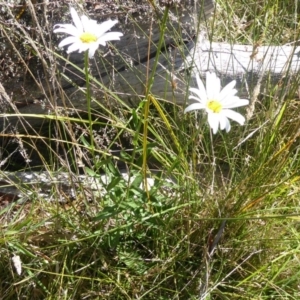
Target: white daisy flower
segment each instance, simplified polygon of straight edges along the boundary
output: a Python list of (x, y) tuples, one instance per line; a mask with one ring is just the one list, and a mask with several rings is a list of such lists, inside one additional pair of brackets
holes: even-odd
[(99, 45), (105, 46), (107, 41), (116, 40), (120, 40), (120, 38), (123, 34), (120, 32), (108, 32), (118, 21), (109, 20), (99, 24), (94, 20), (88, 19), (88, 17), (84, 15), (79, 17), (75, 9), (71, 7), (70, 10), (73, 21), (75, 25), (71, 24), (56, 24), (54, 27), (54, 33), (65, 33), (71, 35), (64, 39), (59, 43), (59, 47), (63, 47), (67, 45), (72, 44), (68, 47), (67, 54), (78, 50), (80, 53), (87, 50), (89, 51), (89, 57), (92, 58)]
[(205, 109), (208, 115), (208, 122), (215, 135), (219, 127), (222, 130), (226, 129), (226, 132), (229, 132), (231, 128), (230, 123), (228, 119), (231, 119), (237, 122), (241, 125), (244, 125), (245, 119), (242, 115), (230, 109), (232, 108), (241, 107), (249, 104), (249, 100), (241, 99), (234, 95), (238, 92), (234, 87), (236, 83), (235, 80), (227, 84), (221, 91), (221, 85), (220, 80), (215, 73), (206, 72), (206, 90), (198, 74), (197, 73), (196, 77), (198, 88), (192, 88), (188, 89), (196, 96), (191, 96), (188, 98), (198, 101), (190, 105), (184, 110), (184, 113), (194, 110)]

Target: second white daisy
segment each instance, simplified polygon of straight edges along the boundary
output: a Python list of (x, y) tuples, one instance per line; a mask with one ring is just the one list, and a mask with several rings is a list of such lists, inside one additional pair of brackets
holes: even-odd
[(234, 108), (244, 106), (249, 104), (249, 100), (241, 99), (235, 95), (238, 91), (234, 89), (236, 82), (235, 80), (226, 85), (221, 91), (220, 79), (214, 73), (206, 72), (206, 90), (198, 74), (196, 76), (198, 88), (192, 88), (188, 89), (196, 96), (191, 96), (188, 98), (198, 101), (190, 105), (184, 110), (185, 113), (194, 110), (205, 109), (208, 115), (208, 122), (214, 134), (220, 129), (229, 132), (231, 128), (229, 119), (231, 119), (242, 125), (245, 123), (245, 117), (231, 109)]
[(56, 24), (54, 27), (54, 33), (65, 33), (71, 36), (67, 37), (60, 42), (59, 47), (63, 47), (67, 45), (71, 45), (68, 47), (67, 54), (78, 50), (80, 52), (78, 53), (89, 50), (89, 57), (92, 58), (100, 44), (101, 45), (105, 46), (107, 41), (116, 40), (120, 40), (120, 38), (123, 34), (120, 32), (108, 32), (118, 21), (109, 20), (99, 24), (94, 20), (88, 19), (88, 17), (84, 15), (80, 17), (78, 15), (74, 8), (70, 7), (70, 11), (74, 24)]

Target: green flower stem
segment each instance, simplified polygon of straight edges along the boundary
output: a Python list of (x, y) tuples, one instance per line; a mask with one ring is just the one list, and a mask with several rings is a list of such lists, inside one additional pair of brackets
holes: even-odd
[(89, 64), (88, 49), (86, 52), (85, 50), (84, 63), (85, 67), (84, 72), (85, 70), (86, 86), (86, 96), (87, 102), (88, 118), (89, 124), (90, 140), (90, 144), (92, 156), (94, 157), (94, 143), (93, 130), (93, 126), (91, 110), (91, 96), (90, 83)]

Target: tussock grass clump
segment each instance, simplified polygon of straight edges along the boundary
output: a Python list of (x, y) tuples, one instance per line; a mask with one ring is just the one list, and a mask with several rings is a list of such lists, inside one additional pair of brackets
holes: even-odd
[[(36, 34), (42, 38), (36, 40), (25, 34), (35, 48), (31, 55), (47, 66), (53, 61), (53, 68), (48, 70), (49, 84), (55, 86), (55, 94), (44, 92), (53, 105), (47, 113), (16, 116), (18, 109), (16, 98), (6, 112), (20, 118), (20, 124), (2, 131), (4, 150), (1, 165), (0, 236), (0, 294), (3, 299), (271, 299), (299, 299), (299, 165), (299, 122), (298, 73), (287, 86), (269, 84), (257, 100), (254, 112), (243, 127), (234, 123), (230, 132), (220, 131), (213, 136), (203, 114), (184, 115), (182, 106), (161, 102), (151, 93), (152, 75), (150, 69), (146, 95), (137, 105), (131, 107), (101, 82), (101, 77), (89, 76), (88, 69), (81, 69), (81, 77), (105, 94), (99, 101), (70, 79), (71, 89), (90, 104), (84, 109), (72, 108), (72, 97), (67, 97), (60, 84), (69, 77), (65, 74), (58, 74), (55, 66), (65, 59), (65, 53), (57, 49), (51, 27), (43, 26)], [(218, 1), (214, 17), (207, 23), (209, 39), (216, 41), (225, 40), (234, 43), (280, 44), (297, 40), (297, 1), (229, 1)], [(42, 194), (43, 187), (40, 182), (29, 183), (13, 180), (4, 172), (13, 152), (23, 159), (19, 171), (31, 171), (34, 159), (36, 169), (44, 171), (50, 179), (59, 174), (66, 174), (66, 182), (52, 180), (48, 194)], [(0, 28), (2, 36), (12, 35), (5, 23), (10, 18), (16, 28), (21, 28), (22, 16), (16, 15), (8, 4), (1, 4), (7, 15)], [(40, 7), (46, 17), (50, 7), (37, 3), (24, 8), (31, 17), (36, 17)], [(13, 255), (19, 255), (23, 271), (18, 276), (12, 260)], [(46, 127), (32, 125), (28, 118), (46, 120), (50, 125)], [(20, 192), (17, 196), (3, 192), (4, 185), (16, 188)], [(55, 100), (58, 96), (65, 101), (63, 106), (55, 106)], [(5, 148), (12, 144), (17, 147), (5, 155)], [(161, 26), (160, 45), (164, 42), (164, 26)], [(68, 69), (80, 68), (70, 61)], [(67, 6), (52, 0), (51, 5)], [(113, 55), (121, 55), (110, 45)], [(158, 66), (158, 51), (153, 70)], [(23, 55), (15, 47), (16, 55)], [(90, 179), (86, 185), (82, 177)], [(190, 81), (187, 77), (187, 94)], [(91, 6), (83, 7), (91, 12)], [(73, 1), (78, 6), (83, 4)]]

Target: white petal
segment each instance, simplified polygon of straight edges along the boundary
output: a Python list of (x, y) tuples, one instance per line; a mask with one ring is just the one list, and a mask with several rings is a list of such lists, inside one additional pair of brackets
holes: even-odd
[(226, 120), (228, 120), (225, 115), (219, 114), (219, 117), (220, 129), (223, 130), (226, 128)]
[(70, 36), (66, 38), (61, 41), (58, 46), (59, 47), (61, 48), (72, 43), (74, 43), (78, 42), (78, 38), (73, 36)]
[(79, 34), (83, 33), (83, 26), (81, 21), (76, 11), (72, 6), (70, 9), (70, 12), (74, 23), (76, 27), (78, 32), (79, 32)]
[(197, 110), (204, 109), (204, 105), (200, 103), (194, 103), (185, 108), (184, 113), (186, 113), (193, 110)]
[(225, 107), (230, 104), (237, 101), (235, 100), (240, 98), (237, 96), (235, 96), (236, 92), (236, 90), (234, 89), (230, 92), (232, 93), (228, 93), (226, 97), (223, 98), (221, 102), (222, 102), (223, 107)]
[(226, 124), (225, 129), (227, 133), (230, 131), (231, 127), (230, 123), (227, 117), (226, 120)]
[(198, 87), (199, 90), (201, 94), (200, 98), (204, 101), (208, 100), (207, 99), (207, 96), (206, 89), (203, 83), (198, 74), (196, 74), (196, 79)]
[(197, 95), (199, 99), (198, 101), (201, 102), (206, 103), (207, 100), (206, 95), (205, 88), (204, 90), (193, 88), (189, 88), (189, 91)]
[(241, 99), (237, 97), (233, 97), (230, 102), (229, 100), (228, 103), (222, 103), (223, 107), (223, 108), (227, 109), (225, 108), (234, 108), (248, 105), (249, 104), (249, 100), (245, 99)]
[(102, 45), (103, 43), (104, 45), (105, 47), (105, 42), (112, 40), (120, 40), (120, 37), (124, 35), (120, 32), (109, 32), (104, 34), (99, 38), (98, 43)]
[(235, 121), (241, 125), (244, 125), (245, 121), (245, 117), (241, 115), (241, 114), (229, 109), (225, 109), (221, 111), (223, 112), (222, 113), (227, 117)]
[(219, 113), (220, 129), (222, 130), (226, 129), (226, 132), (229, 132), (231, 128), (230, 123), (228, 119), (224, 113), (224, 111), (223, 111)]
[(211, 128), (212, 129), (214, 134), (216, 134), (218, 130), (219, 124), (219, 114), (213, 113), (208, 113), (208, 122)]
[(204, 107), (205, 105), (206, 104), (202, 103), (201, 99), (200, 99), (197, 97), (193, 96), (189, 96), (189, 99), (192, 99), (197, 101), (203, 104)]
[(91, 23), (87, 16), (83, 15), (82, 17), (81, 15), (81, 23), (83, 28), (83, 32), (89, 32), (89, 33), (93, 32), (93, 24), (95, 23)]
[(227, 97), (232, 95), (233, 96), (235, 95), (237, 91), (234, 87), (236, 85), (236, 81), (234, 80), (232, 81), (223, 88), (219, 95), (219, 100), (221, 101)]
[(220, 79), (217, 77), (215, 73), (206, 72), (206, 89), (207, 99), (211, 100), (214, 99), (218, 99), (221, 87)]
[(90, 44), (86, 43), (79, 43), (79, 53), (86, 51), (90, 48)]
[(64, 24), (60, 25), (54, 25), (57, 26), (61, 26), (53, 30), (54, 33), (64, 33), (74, 36), (79, 36), (80, 34), (75, 26), (71, 24), (67, 24), (63, 25)]
[(106, 41), (104, 40), (101, 39), (103, 38), (99, 38), (98, 40), (98, 44), (104, 46), (106, 46)]
[(93, 45), (90, 45), (88, 55), (89, 53), (89, 58), (93, 58), (94, 55), (98, 47), (98, 43), (93, 43)]
[[(67, 52), (68, 54), (81, 49), (81, 43), (73, 43), (73, 44), (69, 46)], [(80, 50), (79, 52), (81, 52)]]
[(114, 20), (108, 20), (102, 23), (97, 26), (97, 37), (100, 37), (109, 30), (117, 23), (119, 22), (116, 20), (112, 21)]
[(98, 21), (92, 20), (88, 20), (87, 24), (86, 25), (87, 30), (86, 31), (92, 34), (97, 38), (99, 37), (98, 32), (99, 23), (98, 25), (97, 22)]

